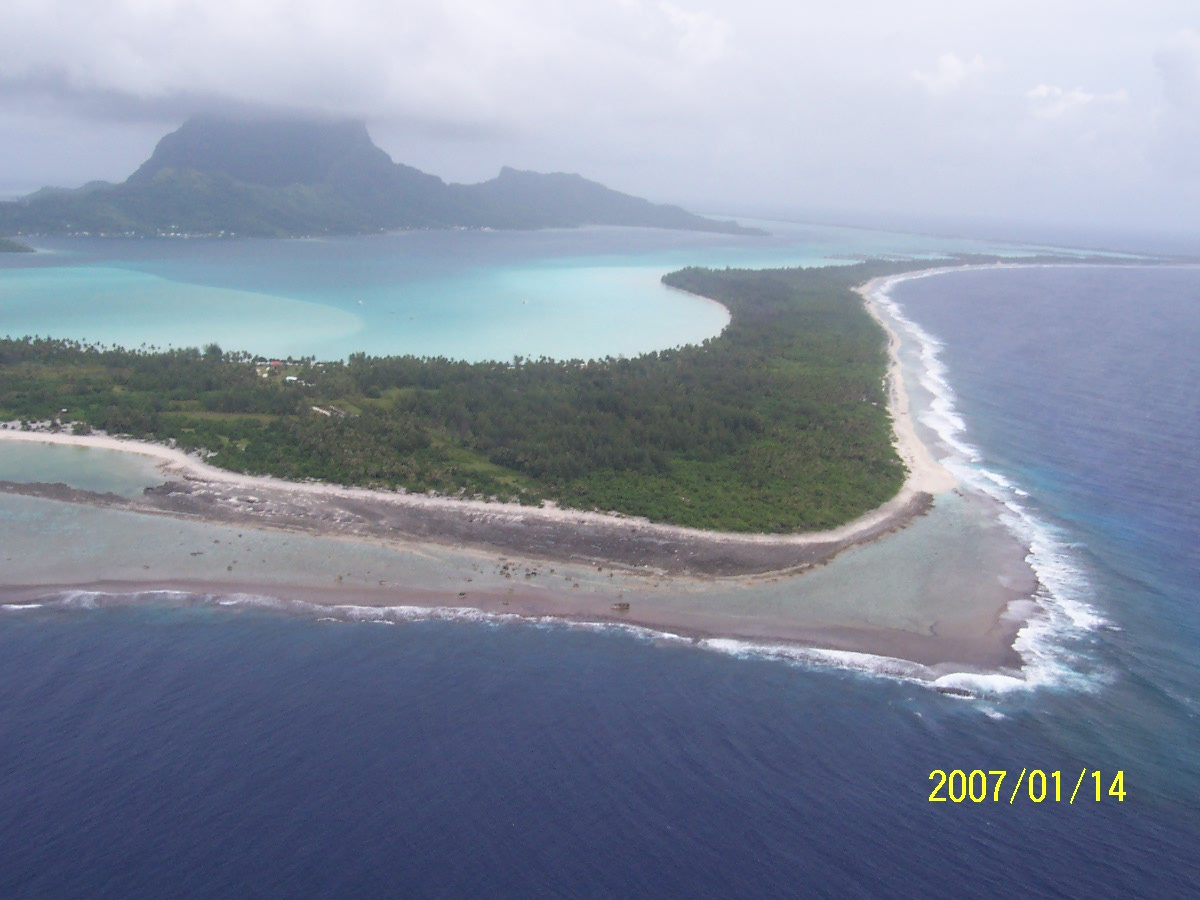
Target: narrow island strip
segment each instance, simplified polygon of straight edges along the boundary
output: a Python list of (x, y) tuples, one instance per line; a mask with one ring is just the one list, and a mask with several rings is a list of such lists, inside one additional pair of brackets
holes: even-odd
[[(891, 442), (906, 471), (902, 486), (889, 500), (835, 528), (786, 534), (714, 531), (543, 503), (539, 506), (278, 479), (217, 468), (178, 448), (99, 435), (0, 429), (0, 440), (38, 440), (149, 454), (160, 459), (167, 480), (136, 499), (94, 494), (58, 484), (2, 483), (2, 491), (235, 528), (266, 529), (328, 541), (329, 537), (377, 543), (438, 560), (436, 577), (415, 571), (380, 585), (361, 579), (277, 572), (246, 579), (244, 571), (210, 572), (190, 568), (139, 577), (130, 560), (66, 583), (8, 581), (2, 592), (10, 602), (55, 590), (84, 587), (121, 593), (158, 587), (220, 596), (229, 592), (301, 598), (314, 604), (379, 608), (476, 609), (495, 614), (627, 624), (699, 639), (736, 639), (752, 645), (792, 645), (911, 661), (929, 678), (950, 671), (1016, 671), (1021, 663), (1012, 641), (1036, 606), (1029, 601), (1038, 586), (1019, 543), (997, 523), (989, 500), (966, 492), (918, 439), (908, 405), (897, 335), (873, 301), (873, 292), (887, 286), (879, 274), (860, 289), (868, 310), (887, 333), (886, 402)], [(921, 557), (933, 541), (947, 552), (932, 570)], [(905, 542), (925, 548), (899, 559), (883, 548)], [(526, 574), (519, 586), (511, 583), (518, 568)], [(553, 569), (556, 579), (530, 583)]]

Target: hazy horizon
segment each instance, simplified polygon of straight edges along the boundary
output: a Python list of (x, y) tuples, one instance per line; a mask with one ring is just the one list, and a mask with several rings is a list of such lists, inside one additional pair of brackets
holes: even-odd
[(453, 182), (475, 183), (495, 176), (501, 167), (576, 172), (621, 191), (707, 213), (812, 218), (851, 224), (941, 223), (946, 227), (1129, 230), (1188, 235), (1200, 232), (1200, 30), (1192, 7), (1176, 0), (1149, 0), (1133, 19), (1117, 2), (1040, 4), (1016, 0), (967, 7), (942, 0), (919, 0), (902, 8), (869, 0), (852, 0), (833, 9), (777, 8), (758, 1), (611, 0), (561, 7), (546, 0), (452, 1), (435, 8), (371, 1), (281, 3), (276, 0), (119, 2), (98, 9), (74, 0), (17, 0), (0, 41), (0, 194), (13, 197), (47, 185), (73, 187), (92, 180), (122, 181), (150, 154), (159, 139), (195, 113), (256, 110), (357, 118), (391, 158)]

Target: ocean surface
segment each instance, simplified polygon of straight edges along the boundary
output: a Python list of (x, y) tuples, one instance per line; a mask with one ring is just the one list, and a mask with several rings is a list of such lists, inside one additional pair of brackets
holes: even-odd
[[(1100, 266), (990, 269), (903, 281), (890, 291), (895, 312), (907, 321), (906, 349), (924, 375), (911, 391), (924, 436), (958, 474), (1007, 503), (1012, 527), (1030, 541), (1050, 614), (1022, 636), (1037, 679), (980, 681), (971, 700), (898, 678), (768, 657), (738, 644), (717, 649), (623, 630), (481, 621), (337, 621), (183, 597), (50, 596), (40, 608), (0, 607), (0, 898), (648, 897), (1113, 898), (1200, 896), (1200, 557), (1200, 269)], [(696, 237), (633, 254), (630, 236), (599, 235), (622, 246), (596, 251), (596, 235), (545, 234), (542, 251), (478, 265), (529, 269), (666, 268), (743, 253)], [(919, 238), (826, 232), (820, 249), (799, 239), (777, 255), (814, 260), (870, 252), (929, 254), (950, 248)], [(0, 497), (0, 531), (28, 528), (32, 500)], [(62, 461), (9, 457), (0, 451), (0, 478), (55, 470)], [(131, 491), (144, 474), (132, 463), (79, 477)], [(105, 520), (91, 515), (51, 551), (67, 555)], [(90, 260), (86, 267), (172, 268), (176, 262)], [(87, 243), (57, 248), (61, 255), (102, 253)], [(222, 289), (251, 291), (250, 281), (229, 274)], [(938, 768), (951, 775), (934, 803)], [(251, 242), (218, 249), (251, 256)]]
[(94, 239), (41, 239), (36, 254), (0, 255), (0, 334), (50, 336), (132, 347), (187, 347), (210, 343), (263, 356), (341, 358), (357, 352), (478, 360), (551, 357), (561, 359), (630, 355), (703, 340), (721, 332), (729, 317), (722, 307), (661, 285), (661, 274), (688, 265), (759, 267), (838, 264), (868, 255), (922, 255), (989, 250), (990, 244), (851, 229), (767, 223), (771, 237), (741, 237), (618, 227), (535, 232), (417, 231), (367, 237), (269, 241)]

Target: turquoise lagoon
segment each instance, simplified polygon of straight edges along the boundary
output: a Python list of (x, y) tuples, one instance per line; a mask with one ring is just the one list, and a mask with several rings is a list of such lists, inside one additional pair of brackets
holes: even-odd
[(0, 441), (0, 479), (22, 483), (64, 483), (76, 488), (101, 493), (111, 493), (130, 498), (140, 496), (146, 487), (162, 483), (164, 478), (159, 468), (161, 460), (156, 457), (135, 452), (120, 452), (83, 446), (19, 441)]
[(529, 232), (421, 231), (357, 237), (293, 240), (245, 240), (77, 238), (34, 240), (38, 253), (0, 256), (0, 334), (49, 336), (131, 347), (187, 347), (212, 343), (262, 356), (338, 359), (359, 351), (374, 355), (403, 354), (470, 360), (528, 358), (582, 359), (632, 355), (704, 340), (720, 333), (729, 318), (721, 307), (662, 286), (661, 274), (687, 265), (758, 267), (829, 265), (877, 255), (932, 257), (953, 252), (1023, 252), (980, 242), (771, 222), (769, 237), (741, 237), (631, 228), (594, 228)]
[[(916, 415), (965, 447), (974, 483), (989, 479), (1036, 549), (1056, 603), (1080, 601), (1099, 616), (1090, 628), (1066, 625), (1025, 646), (1037, 673), (1026, 691), (995, 690), (972, 702), (903, 681), (769, 659), (732, 641), (708, 647), (629, 631), (465, 621), (362, 622), (276, 615), (284, 606), (150, 593), (108, 596), (51, 590), (41, 607), (0, 604), (0, 810), (0, 896), (118, 898), (486, 896), (983, 898), (1199, 897), (1199, 653), (1200, 415), (1179, 415), (1180, 402), (1196, 400), (1200, 284), (1195, 270), (1074, 268), (982, 272), (905, 282), (892, 297), (926, 335), (910, 362)], [(887, 253), (917, 256), (988, 247), (874, 233), (795, 228), (761, 240), (606, 229), (516, 234), (422, 233), (318, 242), (42, 241), (38, 257), (0, 260), (0, 333), (19, 320), (35, 332), (158, 344), (212, 341), (263, 353), (429, 352), (436, 337), (457, 357), (565, 354), (576, 337), (588, 356), (693, 339), (684, 326), (711, 307), (654, 287), (657, 274), (684, 265), (782, 265)], [(208, 577), (289, 582), (323, 564), (330, 592), (348, 575), (431, 585), (456, 575), (428, 546), (408, 550), (152, 517), (0, 493), (0, 569), (9, 585)], [(879, 554), (884, 590), (911, 583), (890, 564), (945, 560), (934, 515), (813, 575), (827, 580), (848, 563), (845, 602), (862, 603), (862, 557)], [(0, 447), (0, 477), (44, 479), (128, 454)], [(928, 803), (934, 769), (1008, 772), (1000, 802)], [(1044, 803), (1009, 788), (1028, 769), (1063, 775)], [(136, 490), (139, 464), (126, 459), (125, 489), (101, 472), (96, 488)], [(1089, 795), (1102, 770), (1106, 786), (1118, 771), (1129, 796)], [(99, 289), (104, 274), (144, 285), (145, 294)], [(742, 592), (741, 602), (785, 596), (784, 582)], [(492, 335), (490, 325), (527, 312), (527, 328)], [(415, 337), (422, 310), (445, 324)], [(153, 329), (136, 303), (166, 307)]]

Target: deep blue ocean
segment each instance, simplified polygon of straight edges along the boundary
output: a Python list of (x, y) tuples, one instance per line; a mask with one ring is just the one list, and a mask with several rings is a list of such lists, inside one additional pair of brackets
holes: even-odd
[[(628, 634), (570, 627), (425, 621), (394, 625), (315, 621), (258, 610), (203, 606), (0, 609), (0, 898), (328, 898), (479, 897), (1182, 898), (1200, 896), (1200, 358), (1200, 269), (1084, 267), (977, 271), (904, 282), (891, 295), (933, 340), (977, 469), (1010, 486), (1013, 502), (1040, 529), (1072, 602), (1089, 611), (1094, 624), (1050, 636), (1055, 675), (1037, 687), (966, 700), (903, 681), (772, 659), (728, 655)], [(1008, 771), (999, 800), (930, 803), (934, 769)], [(1021, 769), (1047, 772), (1046, 800), (1032, 803), (1029, 785), (1008, 801)], [(1107, 792), (1119, 771), (1124, 798)]]

